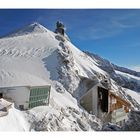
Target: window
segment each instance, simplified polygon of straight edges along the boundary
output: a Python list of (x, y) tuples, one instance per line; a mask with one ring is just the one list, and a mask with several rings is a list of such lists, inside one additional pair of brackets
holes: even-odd
[(36, 107), (34, 106), (44, 105), (48, 103), (49, 101), (48, 97), (49, 99), (49, 88), (51, 87), (42, 87), (44, 88), (41, 87), (39, 88), (35, 88), (31, 89), (30, 94), (29, 104), (29, 108)]

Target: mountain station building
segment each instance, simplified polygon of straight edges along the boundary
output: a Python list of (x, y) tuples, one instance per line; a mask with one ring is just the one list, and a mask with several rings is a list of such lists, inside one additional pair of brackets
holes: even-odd
[(5, 100), (10, 100), (14, 102), (16, 107), (22, 110), (24, 110), (29, 109), (34, 107), (43, 105), (47, 105), (49, 104), (50, 92), (51, 86), (49, 85), (45, 85), (41, 86), (18, 86), (4, 87), (0, 87), (0, 98), (7, 99)]
[(104, 122), (111, 122), (117, 124), (121, 126), (127, 119), (127, 114), (130, 110), (131, 105), (130, 104), (129, 102), (124, 99), (121, 98), (113, 92), (109, 90), (99, 83), (98, 83), (94, 86), (89, 90), (88, 90), (86, 94), (82, 96), (80, 100), (80, 104), (83, 108), (89, 112), (89, 113), (94, 114)]

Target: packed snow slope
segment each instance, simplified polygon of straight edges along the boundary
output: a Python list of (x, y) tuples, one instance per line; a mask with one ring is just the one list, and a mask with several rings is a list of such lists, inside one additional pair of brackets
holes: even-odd
[[(79, 106), (78, 102), (81, 96), (87, 92), (95, 83), (107, 80), (110, 87), (113, 90), (121, 97), (126, 99), (131, 103), (133, 108), (139, 109), (139, 103), (119, 85), (111, 75), (103, 68), (99, 64), (100, 59), (94, 58), (78, 49), (71, 43), (66, 34), (62, 36), (51, 31), (36, 22), (27, 26), (0, 39), (0, 87), (18, 86), (25, 85), (44, 85), (49, 84), (52, 86), (51, 90), (50, 105), (48, 106), (37, 107), (19, 114), (14, 107), (11, 108), (8, 115), (4, 118), (0, 118), (0, 130), (9, 130), (6, 126), (10, 123), (10, 130), (20, 131), (52, 131), (67, 130), (76, 131), (97, 130), (101, 128), (102, 123), (93, 115), (89, 114)], [(22, 122), (16, 127), (15, 126), (16, 121), (12, 120), (14, 115), (22, 118)], [(28, 125), (24, 125), (23, 120)], [(19, 121), (21, 120), (19, 117)]]

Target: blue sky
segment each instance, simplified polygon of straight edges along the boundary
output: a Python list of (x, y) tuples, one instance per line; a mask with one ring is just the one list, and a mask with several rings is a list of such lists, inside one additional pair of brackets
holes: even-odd
[(61, 21), (65, 24), (66, 28), (66, 32), (70, 37), (72, 42), (80, 49), (85, 51), (89, 51), (97, 54), (111, 61), (112, 62), (121, 66), (128, 67), (134, 69), (140, 70), (140, 10), (136, 9), (131, 10), (127, 9), (123, 10), (117, 9), (82, 9), (77, 10), (59, 9), (60, 10), (52, 9), (33, 9), (35, 10), (20, 9), (16, 10), (12, 9), (11, 10), (1, 9), (0, 12), (0, 35), (4, 35), (21, 27), (32, 22), (36, 21), (47, 27), (47, 28), (51, 30), (55, 30), (55, 24), (57, 20)]

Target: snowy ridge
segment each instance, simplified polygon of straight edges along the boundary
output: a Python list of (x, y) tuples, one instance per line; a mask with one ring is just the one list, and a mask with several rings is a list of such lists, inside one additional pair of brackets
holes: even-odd
[[(0, 41), (0, 62), (1, 66), (0, 71), (0, 84), (2, 87), (9, 86), (34, 85), (43, 85), (48, 84), (52, 85), (51, 92), (49, 111), (46, 107), (39, 108), (40, 112), (37, 116), (32, 113), (34, 109), (23, 113), (25, 120), (30, 122), (28, 128), (29, 131), (35, 130), (40, 132), (44, 128), (44, 124), (41, 124), (40, 128), (36, 128), (38, 125), (38, 123), (43, 123), (39, 121), (38, 116), (39, 115), (43, 116), (44, 109), (46, 116), (45, 120), (45, 130), (52, 131), (61, 129), (62, 130), (92, 130), (99, 129), (100, 125), (99, 121), (97, 121), (95, 115), (90, 115), (79, 107), (76, 99), (71, 95), (78, 86), (79, 80), (80, 80), (76, 71), (77, 67), (76, 64), (80, 66), (78, 60), (74, 60), (74, 56), (77, 52), (83, 55), (83, 52), (75, 48), (71, 50), (73, 46), (67, 39), (60, 36), (52, 32), (47, 29), (43, 30), (43, 32), (38, 32), (30, 31), (29, 33), (26, 27), (15, 34), (10, 35), (9, 37), (1, 38)], [(65, 111), (68, 110), (68, 114), (66, 119), (61, 120), (54, 125), (54, 120), (49, 124), (47, 125), (50, 114), (50, 110), (55, 110), (50, 115), (56, 116), (58, 112), (62, 114), (62, 118), (65, 117)], [(90, 63), (90, 68), (85, 67), (80, 74), (84, 76), (88, 76), (84, 70), (84, 69), (88, 69), (92, 72), (90, 74), (94, 74), (92, 66), (96, 67), (98, 69), (94, 64)], [(64, 125), (58, 127), (57, 124), (60, 123), (65, 123), (68, 122), (67, 126), (63, 129)], [(14, 125), (14, 121), (11, 120), (11, 130), (15, 130)], [(72, 116), (72, 111), (67, 108), (72, 108), (72, 110), (76, 110), (77, 114)], [(24, 126), (21, 126), (21, 130), (20, 128), (19, 131), (24, 131)], [(1, 126), (1, 130), (6, 131), (7, 129)], [(59, 116), (54, 117), (57, 122)], [(11, 114), (9, 113), (7, 117), (10, 119)], [(7, 125), (7, 122), (5, 118), (4, 124)], [(25, 34), (27, 30), (28, 34)], [(13, 115), (17, 115), (14, 112)], [(32, 27), (31, 25), (27, 27)], [(75, 123), (75, 125), (72, 124)]]
[(85, 53), (91, 57), (91, 58), (97, 62), (97, 66), (98, 66), (109, 74), (112, 79), (116, 81), (118, 85), (129, 89), (134, 90), (138, 92), (140, 92), (140, 83), (139, 81), (140, 77), (140, 73), (129, 69), (118, 66), (113, 64), (107, 60), (100, 57), (100, 56), (87, 52)]
[[(97, 82), (107, 79), (109, 82), (111, 89), (115, 91), (120, 97), (124, 98), (130, 102), (134, 108), (139, 108), (139, 104), (129, 95), (125, 91), (115, 80), (111, 74), (107, 71), (109, 70), (114, 72), (114, 68), (110, 67), (111, 63), (110, 62), (106, 63), (100, 59), (96, 57), (91, 57), (91, 55), (88, 55), (77, 48), (71, 43), (67, 37), (56, 34), (37, 23), (35, 23), (25, 27), (17, 32), (11, 34), (6, 37), (0, 39), (0, 86), (2, 87), (7, 86), (36, 85), (41, 85), (50, 84), (51, 88), (50, 105), (48, 106), (34, 108), (28, 111), (22, 112), (22, 116), (28, 124), (26, 130), (24, 124), (18, 127), (22, 127), (16, 130), (23, 131), (27, 130), (30, 131), (56, 131), (63, 130), (80, 131), (97, 130), (101, 128), (101, 122), (93, 115), (89, 114), (79, 106), (79, 102), (80, 96), (84, 94)], [(14, 130), (14, 121), (11, 120), (11, 125), (10, 129)], [(6, 128), (0, 125), (0, 129), (6, 131)], [(3, 124), (7, 125), (7, 121), (3, 119)], [(15, 116), (14, 107), (11, 110)], [(10, 118), (10, 112), (6, 118)], [(91, 85), (88, 85), (90, 80)], [(1, 117), (0, 122), (1, 124)]]
[(35, 33), (33, 34), (38, 33), (43, 33), (47, 32), (47, 29), (43, 26), (40, 24), (36, 22), (33, 23), (28, 25), (16, 31), (5, 36), (6, 37), (12, 37), (26, 35), (31, 33)]

